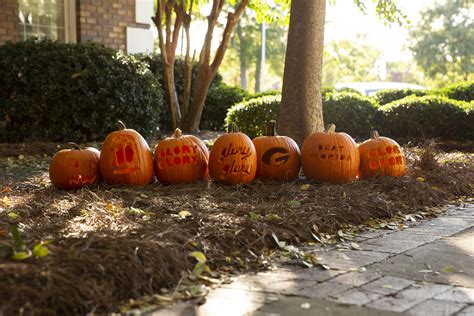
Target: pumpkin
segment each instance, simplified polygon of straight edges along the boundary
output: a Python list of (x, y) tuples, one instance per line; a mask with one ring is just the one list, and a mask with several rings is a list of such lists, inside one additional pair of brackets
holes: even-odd
[(233, 123), (230, 123), (228, 133), (220, 136), (214, 143), (210, 153), (209, 166), (209, 170), (211, 178), (217, 181), (230, 184), (248, 183), (254, 179), (256, 173), (257, 161), (257, 157), (255, 147), (248, 136), (238, 131), (238, 127)]
[(276, 136), (276, 121), (272, 120), (267, 125), (266, 136), (255, 137), (252, 141), (256, 149), (257, 157), (257, 164), (256, 177), (258, 178), (276, 180), (292, 180), (298, 177), (300, 166), (300, 151), (296, 142), (288, 136)]
[(378, 131), (375, 130), (371, 132), (371, 138), (359, 145), (360, 161), (360, 178), (368, 178), (376, 176), (395, 176), (395, 177), (404, 175), (406, 168), (406, 159), (402, 149), (396, 141), (387, 137), (380, 137)]
[(345, 133), (335, 133), (336, 125), (330, 124), (324, 132), (316, 132), (308, 136), (303, 143), (301, 150), (301, 159), (303, 172), (307, 178), (320, 181), (335, 182), (348, 182), (355, 179), (358, 172), (360, 159), (357, 145), (352, 137)]
[(100, 153), (96, 148), (88, 147), (83, 149), (74, 143), (68, 143), (73, 146), (73, 149), (65, 149), (61, 150), (54, 155), (49, 166), (49, 176), (53, 185), (61, 189), (77, 189), (84, 186), (96, 184), (100, 178), (100, 172), (99, 165)]
[(191, 135), (187, 135), (183, 136), (181, 131), (178, 127), (172, 136), (161, 141), (155, 148), (155, 172), (158, 179), (162, 184), (170, 184), (187, 183), (202, 179), (206, 176), (208, 168), (209, 153), (204, 143), (198, 137)]
[(124, 123), (119, 120), (118, 125), (120, 129), (109, 134), (104, 141), (100, 158), (100, 166), (101, 172), (106, 183), (113, 184), (147, 185), (151, 183), (154, 179), (153, 158), (149, 147), (145, 139), (136, 131), (132, 129), (127, 129)]

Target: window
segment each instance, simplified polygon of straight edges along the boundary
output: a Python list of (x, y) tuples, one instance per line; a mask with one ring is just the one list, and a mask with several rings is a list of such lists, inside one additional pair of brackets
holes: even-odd
[(75, 0), (19, 0), (19, 19), (20, 35), (22, 40), (26, 40), (33, 37), (42, 38), (46, 38), (63, 42), (76, 42), (75, 25)]

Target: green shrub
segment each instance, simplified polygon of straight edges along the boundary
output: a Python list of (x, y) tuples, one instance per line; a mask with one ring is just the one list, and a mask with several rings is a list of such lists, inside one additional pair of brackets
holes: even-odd
[(223, 83), (211, 85), (205, 103), (200, 124), (200, 129), (211, 130), (221, 130), (224, 128), (227, 111), (235, 104), (239, 103), (246, 99), (248, 99), (250, 95), (244, 90), (239, 87), (235, 87), (229, 86)]
[(399, 100), (411, 95), (422, 96), (430, 94), (427, 90), (423, 90), (407, 88), (402, 88), (404, 89), (386, 89), (380, 90), (375, 93), (375, 98), (380, 105), (384, 105), (394, 101)]
[(130, 127), (145, 135), (150, 135), (157, 127), (161, 107), (163, 103), (158, 84), (145, 65), (134, 58), (95, 44), (67, 44), (48, 41), (25, 41), (27, 42), (7, 43), (0, 47), (0, 141), (44, 140), (63, 141), (68, 140), (81, 141), (102, 139), (115, 128), (117, 120), (121, 119)]
[(372, 124), (377, 108), (376, 102), (372, 98), (349, 92), (336, 92), (331, 94), (327, 94), (323, 101), (323, 116), (325, 124), (332, 123), (336, 124), (337, 130), (341, 132), (345, 132), (354, 137), (367, 137), (370, 133), (373, 124)]
[(474, 100), (474, 81), (465, 81), (467, 82), (462, 82), (453, 84), (447, 87), (443, 88), (439, 90), (439, 93), (446, 96), (451, 99), (469, 102), (473, 100)]
[[(372, 119), (377, 109), (375, 102), (370, 98), (357, 94), (345, 92), (336, 92), (334, 93), (328, 93), (323, 101), (323, 116), (326, 123), (335, 123), (339, 131), (343, 131), (355, 136), (366, 137), (370, 132)], [(238, 125), (241, 131), (252, 137), (263, 135), (265, 131), (265, 125), (269, 120), (278, 118), (278, 113), (281, 100), (281, 95), (266, 96), (245, 101), (233, 106), (228, 112), (226, 119), (227, 126), (232, 121)]]
[(435, 138), (440, 137), (449, 139), (470, 137), (473, 133), (474, 126), (467, 123), (469, 114), (472, 110), (472, 106), (468, 103), (454, 100), (439, 96), (410, 96), (388, 104), (381, 107), (377, 116), (379, 125), (378, 129), (384, 134), (394, 137), (412, 137)]
[(269, 96), (265, 96), (244, 101), (231, 107), (227, 113), (226, 119), (225, 119), (227, 127), (232, 121), (239, 127), (240, 131), (247, 134), (251, 138), (258, 136), (264, 135), (266, 123), (271, 120), (277, 120), (279, 108), (281, 101), (281, 95), (271, 95)]

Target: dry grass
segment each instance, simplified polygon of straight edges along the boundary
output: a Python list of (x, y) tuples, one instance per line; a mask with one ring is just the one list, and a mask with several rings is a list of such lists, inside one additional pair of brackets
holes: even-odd
[[(200, 251), (204, 253), (212, 270), (221, 273), (264, 267), (269, 254), (276, 246), (271, 234), (291, 243), (310, 242), (316, 226), (320, 232), (335, 233), (343, 224), (358, 225), (372, 218), (389, 218), (398, 213), (410, 214), (434, 206), (446, 204), (456, 198), (473, 195), (474, 164), (472, 155), (438, 153), (436, 164), (427, 163), (428, 149), (424, 152), (409, 148), (410, 172), (403, 178), (380, 178), (344, 184), (323, 184), (301, 179), (293, 183), (255, 181), (249, 185), (231, 186), (208, 182), (165, 187), (157, 184), (142, 187), (108, 186), (104, 185), (72, 191), (60, 191), (50, 185), (45, 167), (50, 158), (37, 158), (33, 169), (31, 161), (20, 163), (11, 168), (19, 177), (7, 176), (0, 180), (0, 224), (0, 243), (13, 244), (9, 232), (13, 224), (19, 226), (23, 239), (29, 248), (41, 241), (48, 241), (49, 255), (42, 258), (32, 257), (22, 261), (16, 261), (7, 256), (0, 256), (0, 314), (16, 314), (20, 313), (48, 315), (119, 311), (121, 305), (144, 296), (172, 290), (184, 274), (192, 270), (195, 264), (194, 259), (188, 256), (191, 251)], [(34, 172), (20, 172), (23, 167)]]

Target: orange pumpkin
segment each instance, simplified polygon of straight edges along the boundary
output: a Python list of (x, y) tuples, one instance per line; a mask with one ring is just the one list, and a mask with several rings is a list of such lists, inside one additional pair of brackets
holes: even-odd
[(376, 176), (395, 176), (395, 177), (404, 175), (406, 168), (406, 159), (402, 149), (398, 143), (392, 139), (385, 137), (380, 137), (378, 131), (375, 130), (371, 132), (371, 139), (365, 141), (359, 145), (360, 161), (360, 178), (368, 178)]
[(49, 169), (49, 176), (53, 185), (61, 189), (77, 189), (84, 186), (96, 184), (100, 178), (100, 172), (99, 165), (100, 153), (96, 148), (89, 147), (82, 149), (76, 143), (68, 143), (73, 146), (73, 149), (65, 149), (61, 150), (54, 155), (51, 161)]
[(119, 121), (119, 130), (109, 134), (104, 141), (100, 158), (100, 169), (106, 183), (114, 184), (147, 185), (154, 181), (153, 157), (149, 147), (146, 141), (139, 133), (132, 129), (127, 129), (123, 122)]
[(215, 141), (211, 150), (209, 162), (209, 170), (211, 178), (218, 181), (230, 184), (247, 183), (253, 180), (256, 174), (257, 158), (255, 147), (248, 136), (238, 131), (238, 127), (232, 122), (229, 127), (229, 132), (221, 136)]
[(276, 136), (276, 122), (273, 120), (268, 123), (267, 128), (266, 136), (255, 137), (252, 141), (256, 149), (257, 155), (257, 167), (256, 176), (257, 178), (277, 180), (292, 180), (298, 177), (300, 166), (300, 150), (296, 142), (288, 136)]
[(181, 131), (178, 127), (172, 136), (161, 141), (155, 148), (155, 172), (159, 181), (164, 184), (170, 184), (187, 183), (203, 179), (207, 173), (208, 167), (209, 153), (204, 143), (198, 137), (191, 135), (187, 135), (183, 136)]
[(348, 182), (355, 179), (358, 172), (360, 159), (357, 145), (351, 136), (345, 133), (335, 133), (335, 124), (330, 124), (324, 132), (316, 132), (308, 136), (304, 142), (301, 151), (301, 159), (303, 171), (307, 178), (320, 181), (335, 182)]

